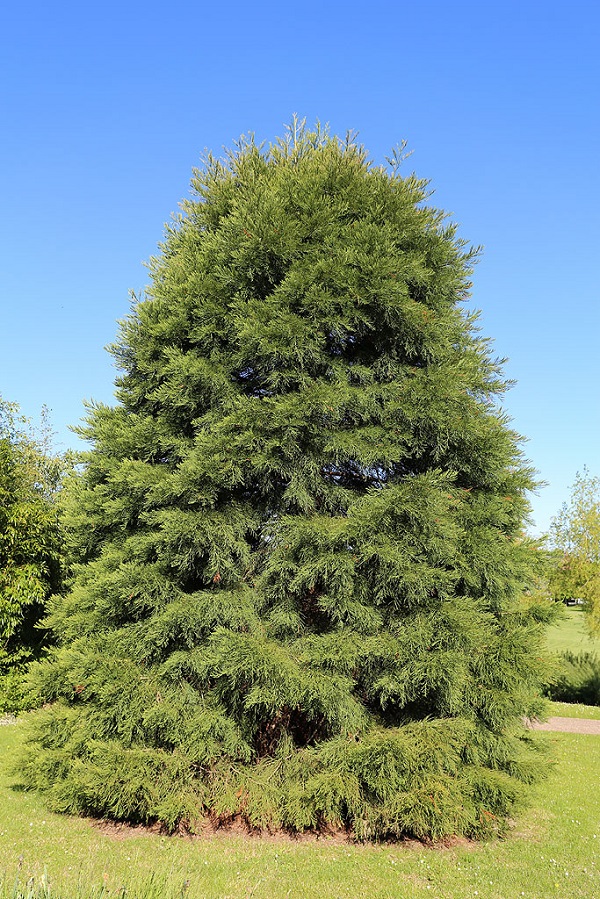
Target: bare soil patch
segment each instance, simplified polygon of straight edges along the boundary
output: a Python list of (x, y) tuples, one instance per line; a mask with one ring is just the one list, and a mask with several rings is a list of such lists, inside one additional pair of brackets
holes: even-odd
[[(147, 835), (159, 835), (172, 839), (176, 838), (193, 841), (228, 839), (236, 836), (253, 841), (271, 843), (317, 843), (332, 845), (352, 844), (359, 847), (351, 830), (327, 828), (317, 831), (294, 832), (283, 830), (262, 830), (250, 827), (240, 815), (229, 820), (221, 821), (208, 817), (195, 823), (193, 831), (185, 827), (181, 827), (173, 833), (158, 824), (148, 825), (132, 825), (107, 819), (86, 818), (90, 825), (98, 832), (113, 839), (120, 841)], [(425, 849), (443, 851), (459, 848), (476, 849), (481, 843), (466, 837), (450, 836), (436, 841), (407, 838), (389, 841), (384, 844), (390, 848), (394, 847), (407, 851), (421, 851)]]
[(348, 831), (341, 829), (337, 830), (330, 828), (319, 831), (308, 831), (299, 833), (283, 830), (262, 830), (250, 827), (240, 815), (224, 821), (207, 817), (194, 823), (193, 830), (181, 825), (175, 832), (169, 832), (159, 824), (143, 825), (133, 825), (108, 819), (86, 818), (91, 826), (100, 833), (117, 840), (122, 840), (147, 835), (159, 835), (171, 838), (181, 838), (192, 841), (210, 839), (227, 838), (233, 836), (238, 836), (262, 842), (323, 842), (340, 844), (353, 842), (353, 835)]

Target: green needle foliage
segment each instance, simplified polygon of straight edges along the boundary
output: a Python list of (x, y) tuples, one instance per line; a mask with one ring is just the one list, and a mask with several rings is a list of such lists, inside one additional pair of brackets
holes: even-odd
[(224, 162), (209, 156), (151, 268), (152, 284), (145, 299), (136, 302), (113, 351), (119, 366), (118, 406), (92, 406), (83, 433), (92, 443), (84, 475), (70, 498), (69, 530), (75, 569), (71, 592), (52, 601), (48, 620), (60, 647), (34, 674), (41, 700), (50, 704), (36, 716), (25, 773), (29, 785), (46, 791), (54, 808), (176, 827), (208, 814), (225, 823), (238, 817), (254, 828), (348, 827), (358, 839), (498, 832), (524, 788), (545, 766), (520, 718), (538, 710), (544, 604), (526, 596), (535, 552), (521, 534), (532, 476), (497, 401), (507, 384), (464, 306), (473, 256), (442, 213), (426, 205), (427, 183), (398, 173), (399, 153), (386, 169), (374, 166), (352, 138), (341, 141), (295, 122), (286, 137), (265, 150), (244, 139)]

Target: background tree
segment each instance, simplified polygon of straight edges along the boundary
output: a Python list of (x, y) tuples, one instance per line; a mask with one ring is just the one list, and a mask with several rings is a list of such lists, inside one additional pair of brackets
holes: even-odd
[(593, 631), (600, 634), (600, 478), (592, 475), (585, 468), (583, 473), (577, 473), (569, 501), (563, 505), (557, 516), (552, 520), (550, 534), (551, 543), (555, 550), (554, 557), (555, 563), (550, 574), (550, 588), (554, 597), (561, 600), (580, 598), (584, 599), (589, 625)]
[(400, 153), (383, 170), (350, 138), (341, 141), (294, 123), (287, 137), (264, 150), (243, 139), (226, 160), (208, 159), (151, 267), (152, 284), (145, 299), (136, 302), (113, 351), (120, 370), (116, 407), (92, 406), (82, 433), (92, 443), (85, 472), (72, 495), (68, 522), (75, 566), (71, 592), (52, 601), (48, 619), (60, 646), (35, 672), (40, 699), (53, 704), (36, 715), (25, 772), (27, 783), (44, 790), (56, 809), (191, 826), (203, 813), (225, 822), (238, 815), (254, 827), (349, 826), (359, 838), (485, 832), (501, 828), (524, 787), (543, 767), (521, 717), (539, 711), (543, 602), (526, 595), (536, 551), (521, 534), (532, 477), (498, 401), (505, 387), (500, 368), (464, 307), (473, 255), (441, 212), (426, 206), (427, 183), (399, 174)]
[(59, 588), (61, 570), (55, 497), (60, 482), (61, 462), (49, 447), (47, 420), (44, 413), (41, 431), (36, 436), (27, 421), (19, 414), (16, 405), (0, 399), (0, 711), (15, 711), (22, 703), (22, 676), (25, 664), (40, 653), (44, 640), (44, 633), (38, 626), (47, 596)]

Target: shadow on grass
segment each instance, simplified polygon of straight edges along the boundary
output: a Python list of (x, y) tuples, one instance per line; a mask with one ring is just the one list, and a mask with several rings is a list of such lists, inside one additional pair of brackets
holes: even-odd
[(575, 653), (567, 651), (559, 655), (556, 669), (551, 680), (545, 687), (546, 694), (551, 700), (573, 703), (578, 703), (587, 705), (600, 706), (600, 659), (596, 653), (592, 652)]

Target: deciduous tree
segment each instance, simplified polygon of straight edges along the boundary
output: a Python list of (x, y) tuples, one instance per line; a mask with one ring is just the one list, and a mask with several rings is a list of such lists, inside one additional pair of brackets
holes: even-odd
[(589, 624), (593, 631), (600, 633), (600, 479), (584, 469), (583, 473), (577, 473), (568, 502), (564, 503), (558, 515), (552, 520), (550, 535), (551, 542), (556, 551), (554, 556), (555, 562), (551, 572), (550, 585), (553, 595), (558, 599), (583, 598)]
[(25, 419), (19, 415), (16, 405), (0, 399), (0, 710), (13, 710), (20, 702), (20, 683), (24, 665), (39, 653), (43, 642), (43, 633), (37, 626), (43, 613), (45, 601), (52, 591), (58, 589), (60, 578), (60, 561), (57, 512), (54, 500), (60, 477), (60, 462), (39, 435), (35, 436)]

